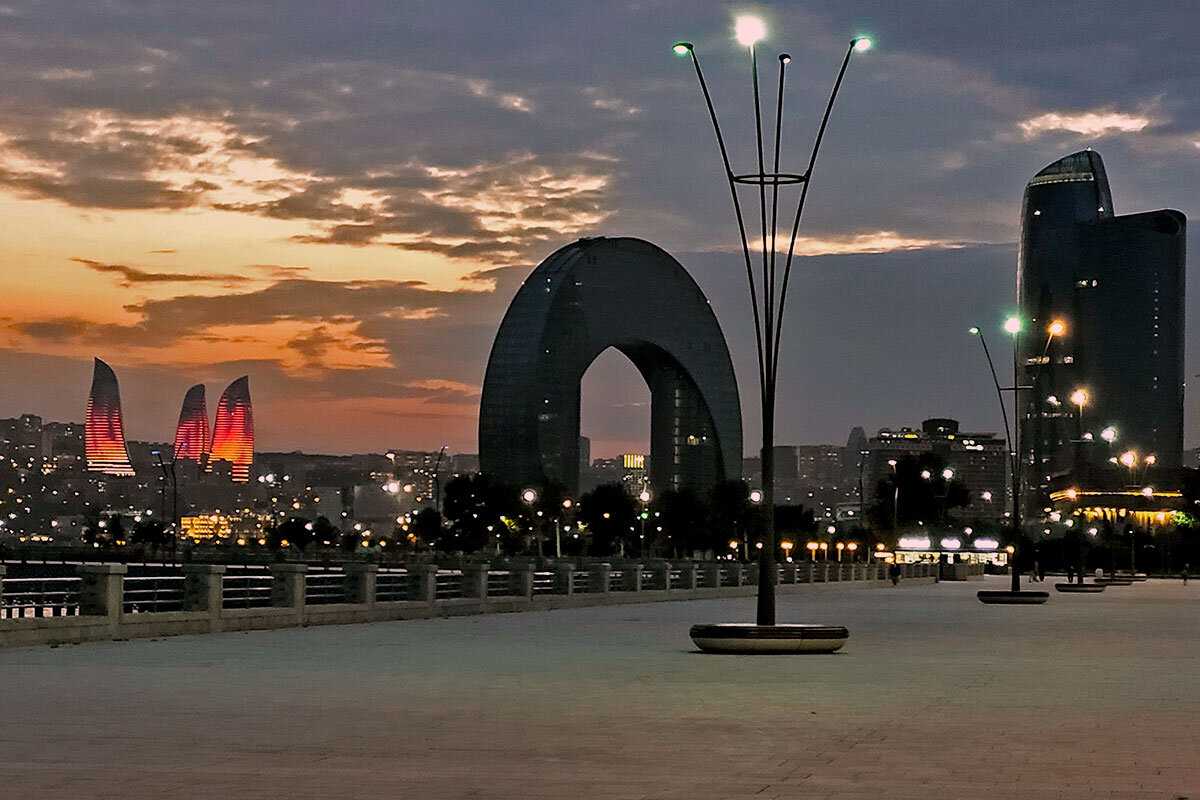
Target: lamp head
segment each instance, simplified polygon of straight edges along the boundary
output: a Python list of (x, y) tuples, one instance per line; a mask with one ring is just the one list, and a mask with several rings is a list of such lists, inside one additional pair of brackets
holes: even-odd
[(747, 47), (752, 47), (765, 37), (765, 26), (761, 19), (751, 16), (740, 16), (735, 19), (735, 35), (739, 43)]
[(869, 37), (861, 36), (852, 40), (851, 44), (856, 52), (865, 52), (872, 48), (873, 42)]
[(1071, 402), (1078, 406), (1084, 406), (1088, 401), (1088, 395), (1086, 391), (1082, 389), (1076, 389), (1071, 396)]
[(969, 333), (972, 335), (979, 335), (981, 329), (977, 326), (973, 326), (969, 328)]
[(1064, 321), (1060, 319), (1056, 319), (1051, 322), (1047, 328), (1047, 331), (1050, 336), (1061, 336), (1065, 334), (1066, 330), (1066, 325)]
[(1019, 334), (1022, 328), (1022, 323), (1019, 317), (1014, 316), (1007, 319), (1004, 324), (1005, 331), (1013, 335)]
[(1109, 443), (1113, 442), (1115, 439), (1117, 434), (1115, 429), (1111, 427), (1108, 427), (1101, 431), (1101, 438), (1105, 441)]
[(675, 54), (679, 56), (685, 56), (692, 52), (694, 45), (689, 42), (680, 42), (673, 45), (672, 49)]
[(782, 53), (778, 56), (781, 63), (786, 64), (790, 63), (791, 59), (790, 54), (786, 53)]

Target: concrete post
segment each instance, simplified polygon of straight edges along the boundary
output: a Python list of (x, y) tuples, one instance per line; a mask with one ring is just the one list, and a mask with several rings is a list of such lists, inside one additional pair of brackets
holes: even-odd
[(806, 583), (810, 584), (814, 582), (814, 565), (812, 561), (808, 561), (798, 565), (797, 580), (798, 583)]
[(307, 564), (282, 563), (270, 564), (270, 571), (273, 577), (272, 586), (272, 606), (289, 608), (302, 613), (305, 605), (306, 595), (306, 582)]
[(376, 580), (379, 567), (375, 564), (369, 564), (358, 562), (347, 563), (343, 568), (345, 597), (346, 603), (365, 605), (369, 608), (374, 608), (376, 601)]
[(533, 596), (535, 565), (529, 562), (523, 562), (512, 565), (510, 569), (510, 590), (513, 595), (532, 599)]
[(554, 565), (553, 569), (554, 575), (554, 593), (569, 597), (573, 595), (574, 591), (574, 565), (569, 563), (559, 563)]
[(759, 578), (760, 565), (756, 563), (747, 566), (745, 570), (745, 574), (742, 585), (757, 586)]
[[(4, 597), (3, 596), (3, 586), (4, 578), (6, 571), (6, 566), (0, 563), (0, 598)], [(2, 619), (4, 614), (4, 609), (0, 606), (0, 619)]]
[(408, 600), (427, 603), (433, 605), (436, 601), (438, 566), (431, 564), (417, 564), (409, 569), (410, 581)]
[(105, 616), (114, 621), (118, 620), (122, 611), (123, 589), (123, 580), (128, 568), (125, 564), (88, 564), (77, 567), (81, 579), (80, 598), (80, 614), (90, 616)]
[(463, 577), (462, 596), (477, 599), (486, 602), (488, 595), (488, 574), (491, 565), (487, 562), (474, 562), (463, 566)]
[(590, 570), (590, 592), (597, 593), (607, 594), (610, 590), (610, 583), (611, 565), (606, 562), (601, 562), (593, 565)]
[(797, 584), (797, 566), (793, 561), (792, 563), (783, 563), (782, 583), (789, 584)]
[(733, 563), (728, 569), (728, 574), (732, 577), (731, 584), (733, 586), (741, 586), (743, 583), (743, 566), (739, 563)]
[(642, 591), (642, 576), (644, 564), (640, 563), (630, 563), (623, 566), (623, 583), (622, 590), (630, 592), (638, 592)]
[(669, 562), (662, 561), (651, 564), (649, 568), (652, 574), (652, 579), (656, 587), (665, 590), (671, 590), (671, 572), (672, 566)]
[(704, 583), (706, 588), (713, 588), (721, 586), (722, 565), (718, 562), (714, 563), (706, 563), (703, 568), (704, 578)]
[(691, 591), (697, 588), (697, 570), (695, 562), (689, 562), (679, 565), (680, 576), (677, 584), (675, 588), (687, 591)]
[(184, 581), (183, 611), (206, 612), (209, 618), (210, 630), (219, 632), (223, 593), (223, 576), (226, 571), (226, 565), (210, 564), (195, 564), (189, 563), (183, 565)]

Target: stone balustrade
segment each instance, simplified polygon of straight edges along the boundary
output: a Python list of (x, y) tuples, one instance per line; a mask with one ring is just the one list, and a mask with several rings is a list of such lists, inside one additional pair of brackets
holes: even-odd
[[(531, 562), (514, 560), (503, 566), (471, 562), (459, 570), (439, 570), (435, 564), (414, 564), (403, 570), (383, 569), (373, 564), (348, 564), (341, 572), (313, 571), (305, 564), (279, 562), (253, 580), (263, 581), (262, 602), (241, 607), (227, 581), (246, 580), (246, 575), (230, 576), (223, 564), (188, 564), (183, 566), (182, 610), (128, 612), (124, 597), (127, 568), (124, 564), (89, 564), (78, 567), (78, 598), (69, 608), (35, 609), (35, 614), (0, 619), (0, 647), (407, 619), (625, 603), (749, 596), (757, 591), (759, 565), (730, 562), (670, 562), (659, 560), (608, 562), (563, 560), (540, 567)], [(781, 594), (835, 582), (850, 588), (890, 585), (886, 566), (829, 562), (798, 562), (779, 565), (778, 581)], [(901, 566), (902, 584), (934, 582), (939, 574), (937, 564), (907, 564)], [(403, 599), (380, 600), (377, 594), (381, 574), (393, 582), (401, 580)], [(21, 581), (6, 577), (0, 565), (0, 604), (9, 604)], [(328, 591), (338, 591), (342, 593), (329, 600)]]

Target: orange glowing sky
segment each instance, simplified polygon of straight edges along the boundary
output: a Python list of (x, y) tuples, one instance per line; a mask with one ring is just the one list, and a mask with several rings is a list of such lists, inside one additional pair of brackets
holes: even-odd
[[(753, 340), (728, 203), (694, 78), (668, 50), (682, 36), (704, 47), (723, 115), (742, 121), (730, 99), (745, 95), (745, 66), (729, 35), (734, 4), (561, 3), (553, 13), (511, 4), (365, 2), (354, 6), (228, 2), (140, 8), (61, 1), (12, 5), (0, 4), (0, 219), (4, 220), (0, 265), (0, 417), (33, 411), (49, 419), (82, 419), (93, 356), (112, 364), (120, 381), (128, 437), (169, 441), (186, 388), (203, 381), (214, 399), (229, 380), (249, 374), (259, 450), (374, 451), (402, 448), (474, 452), (479, 392), (491, 341), (508, 301), (525, 275), (555, 248), (586, 235), (641, 235), (677, 255), (708, 294), (729, 341), (744, 396), (748, 448), (753, 440)], [(1141, 25), (1120, 25), (1101, 14), (1088, 20), (1029, 1), (1021, 12), (988, 11), (968, 25), (948, 15), (863, 0), (832, 6), (815, 2), (760, 3), (771, 48), (788, 42), (795, 57), (792, 109), (819, 108), (849, 32), (869, 20), (879, 46), (848, 77), (822, 158), (828, 177), (816, 187), (797, 252), (803, 257), (783, 355), (779, 435), (785, 442), (843, 441), (850, 425), (899, 426), (930, 416), (959, 416), (970, 429), (999, 429), (977, 357), (956, 331), (1005, 313), (1012, 297), (1013, 240), (1022, 185), (1042, 165), (1084, 145), (1103, 147), (1122, 212), (1169, 205), (1188, 212), (1200, 174), (1199, 68), (1190, 41), (1171, 47), (1139, 30), (1188, 31), (1179, 13), (1142, 9)], [(644, 386), (630, 366), (605, 355), (586, 381), (584, 418), (596, 457), (636, 448), (648, 439)], [(813, 120), (799, 111), (784, 125), (788, 142), (810, 141)], [(1137, 72), (1091, 57), (1119, 39)], [(968, 378), (928, 362), (934, 350), (970, 368)], [(743, 130), (733, 131), (735, 158), (747, 157)], [(1071, 30), (1076, 50), (1063, 52), (1060, 30)]]

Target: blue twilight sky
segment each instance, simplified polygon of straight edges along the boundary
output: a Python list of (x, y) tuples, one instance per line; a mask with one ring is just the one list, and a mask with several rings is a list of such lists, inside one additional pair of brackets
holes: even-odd
[[(843, 442), (850, 428), (914, 425), (927, 416), (953, 416), (972, 429), (998, 429), (999, 416), (983, 359), (966, 327), (996, 325), (1012, 304), (1018, 212), (1024, 182), (1047, 162), (1090, 145), (1105, 157), (1118, 214), (1172, 206), (1196, 218), (1200, 155), (1200, 6), (1192, 2), (654, 2), (91, 2), (0, 0), (0, 209), (7, 220), (0, 254), (0, 416), (32, 411), (54, 419), (82, 419), (93, 354), (111, 362), (121, 381), (127, 431), (132, 438), (170, 438), (185, 388), (202, 380), (214, 397), (233, 377), (250, 374), (260, 448), (357, 452), (399, 447), (474, 451), (479, 389), (495, 327), (522, 278), (552, 250), (582, 235), (639, 235), (676, 254), (708, 293), (729, 340), (742, 389), (748, 448), (757, 440), (753, 335), (729, 202), (695, 77), (669, 46), (682, 38), (696, 43), (739, 163), (751, 168), (747, 58), (731, 37), (734, 16), (757, 12), (769, 27), (763, 53), (791, 52), (785, 149), (798, 169), (848, 39), (869, 33), (877, 46), (851, 63), (813, 184), (782, 351), (779, 441), (792, 443)], [(585, 377), (584, 426), (597, 456), (646, 447), (649, 396), (630, 364), (610, 352)], [(1188, 375), (1200, 372), (1200, 343), (1189, 326)], [(1189, 398), (1189, 445), (1200, 416)]]

